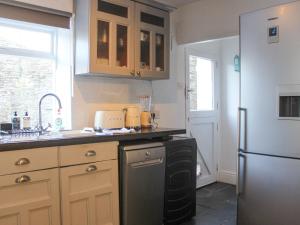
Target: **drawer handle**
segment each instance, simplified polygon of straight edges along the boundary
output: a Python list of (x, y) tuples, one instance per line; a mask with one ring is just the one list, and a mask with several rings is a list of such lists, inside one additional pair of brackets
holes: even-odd
[(22, 158), (18, 160), (15, 164), (17, 166), (21, 166), (30, 164), (30, 160), (26, 158)]
[(24, 175), (20, 177), (15, 180), (15, 183), (19, 184), (24, 183), (30, 182), (31, 180), (31, 178), (29, 176), (25, 175)]
[(85, 156), (88, 157), (92, 157), (96, 156), (96, 152), (92, 150), (87, 152), (86, 152)]
[(92, 172), (97, 171), (98, 167), (97, 169), (97, 166), (93, 165), (91, 165), (87, 167), (86, 172)]

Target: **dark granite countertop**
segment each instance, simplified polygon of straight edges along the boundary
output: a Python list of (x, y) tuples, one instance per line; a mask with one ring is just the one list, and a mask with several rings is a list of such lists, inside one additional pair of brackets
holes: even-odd
[(187, 130), (183, 129), (176, 129), (160, 128), (155, 129), (143, 129), (140, 131), (133, 133), (120, 134), (106, 135), (98, 135), (94, 133), (87, 133), (81, 134), (79, 131), (75, 132), (63, 133), (60, 135), (38, 136), (32, 137), (20, 137), (8, 136), (0, 138), (0, 151), (6, 151), (26, 149), (59, 146), (94, 143), (102, 142), (115, 141), (122, 141), (139, 140), (146, 139), (165, 138), (172, 135), (185, 134)]

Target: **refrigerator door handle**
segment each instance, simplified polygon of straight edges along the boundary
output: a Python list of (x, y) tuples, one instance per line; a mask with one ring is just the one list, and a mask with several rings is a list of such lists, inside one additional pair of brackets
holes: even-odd
[(239, 131), (238, 134), (238, 150), (244, 152), (248, 151), (247, 150), (247, 110), (248, 109), (239, 107), (238, 122), (239, 120), (238, 127)]
[(242, 195), (244, 191), (246, 171), (246, 155), (242, 153), (239, 153), (238, 156), (238, 172), (237, 189), (237, 194), (238, 196)]

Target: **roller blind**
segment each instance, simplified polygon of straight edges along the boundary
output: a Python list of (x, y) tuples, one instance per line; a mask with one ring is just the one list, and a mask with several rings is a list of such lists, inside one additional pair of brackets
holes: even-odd
[(0, 0), (0, 17), (10, 19), (39, 24), (50, 26), (65, 28), (70, 29), (70, 19), (72, 15), (71, 13), (60, 12), (56, 10), (46, 9), (42, 7), (34, 6), (28, 4), (22, 3), (18, 3), (10, 1), (10, 2), (4, 0)]

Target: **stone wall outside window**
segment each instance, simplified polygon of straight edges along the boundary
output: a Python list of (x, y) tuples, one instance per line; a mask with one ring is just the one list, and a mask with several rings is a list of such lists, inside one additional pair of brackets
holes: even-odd
[[(30, 57), (17, 56), (0, 54), (0, 122), (10, 122), (14, 112), (17, 111), (19, 116), (23, 117), (23, 116), (27, 111), (31, 117), (32, 127), (36, 126), (38, 122), (38, 104), (41, 96), (54, 90), (54, 78), (55, 80), (54, 72), (55, 64), (54, 60)], [(46, 124), (53, 121), (53, 100), (50, 98), (45, 100), (43, 106), (43, 120)]]

